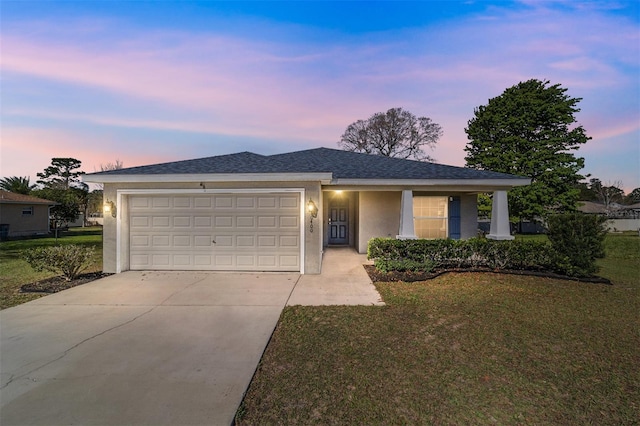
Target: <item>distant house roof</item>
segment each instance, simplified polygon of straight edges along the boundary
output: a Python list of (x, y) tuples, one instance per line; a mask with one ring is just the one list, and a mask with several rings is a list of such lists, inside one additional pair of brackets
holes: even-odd
[(266, 156), (248, 152), (144, 166), (101, 172), (85, 175), (85, 180), (99, 182), (110, 181), (109, 177), (132, 175), (179, 175), (244, 174), (301, 174), (308, 173), (329, 175), (333, 180), (448, 180), (506, 180), (516, 185), (529, 183), (529, 179), (514, 175), (418, 161), (380, 156), (326, 148), (319, 148), (307, 150)]
[(635, 204), (623, 206), (623, 209), (628, 210), (640, 210), (640, 203), (635, 203)]
[(608, 212), (604, 204), (588, 201), (579, 201), (578, 203), (577, 210), (583, 213), (592, 214), (604, 214)]
[(0, 203), (7, 204), (40, 204), (53, 205), (58, 204), (54, 201), (48, 200), (28, 195), (20, 194), (15, 193), (3, 190), (0, 190)]

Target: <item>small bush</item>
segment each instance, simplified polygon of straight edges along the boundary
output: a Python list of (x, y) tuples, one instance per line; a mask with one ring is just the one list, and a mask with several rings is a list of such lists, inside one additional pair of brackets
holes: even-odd
[(84, 270), (90, 265), (94, 252), (94, 247), (85, 247), (77, 245), (63, 245), (65, 246), (42, 247), (26, 250), (24, 259), (37, 271), (47, 271), (61, 274), (67, 282), (74, 279)]
[(556, 256), (555, 261), (557, 272), (572, 276), (590, 276), (598, 271), (596, 259), (605, 257), (604, 242), (606, 234), (606, 217), (576, 213), (552, 215), (548, 219), (548, 237)]

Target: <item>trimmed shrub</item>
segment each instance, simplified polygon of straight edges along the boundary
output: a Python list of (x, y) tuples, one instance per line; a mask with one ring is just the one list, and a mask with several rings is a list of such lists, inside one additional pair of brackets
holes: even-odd
[(548, 237), (556, 256), (554, 263), (556, 272), (579, 277), (590, 276), (598, 271), (596, 259), (605, 257), (604, 244), (604, 239), (606, 235), (606, 217), (594, 215), (587, 215), (580, 213), (555, 214), (548, 218)]
[[(401, 271), (392, 267), (397, 266), (407, 268), (409, 264), (412, 269), (402, 269), (415, 271), (419, 270), (428, 271), (437, 268), (443, 269), (476, 268), (482, 267), (500, 270), (508, 269), (519, 270), (538, 270), (549, 269), (555, 259), (549, 242), (531, 241), (494, 241), (481, 238), (477, 238), (466, 240), (423, 240), (399, 240), (387, 238), (374, 238), (369, 242), (368, 251), (368, 258), (375, 260), (375, 265), (390, 270)], [(416, 269), (419, 265), (423, 265), (421, 269)]]
[(75, 279), (78, 275), (90, 265), (94, 252), (94, 247), (85, 247), (72, 244), (68, 245), (49, 247), (42, 247), (26, 250), (24, 258), (35, 271), (47, 271), (61, 274), (67, 282)]

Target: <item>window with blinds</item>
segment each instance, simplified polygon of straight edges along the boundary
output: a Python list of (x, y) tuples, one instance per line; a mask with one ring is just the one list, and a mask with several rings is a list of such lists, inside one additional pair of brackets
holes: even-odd
[(413, 212), (415, 233), (418, 238), (433, 239), (448, 238), (448, 197), (444, 196), (415, 196), (413, 199)]

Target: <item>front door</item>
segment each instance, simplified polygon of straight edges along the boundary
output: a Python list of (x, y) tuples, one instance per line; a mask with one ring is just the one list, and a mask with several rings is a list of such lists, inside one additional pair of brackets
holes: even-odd
[(332, 200), (329, 212), (329, 245), (348, 245), (349, 241), (348, 232), (349, 227), (348, 220), (349, 216), (348, 211), (348, 200)]

